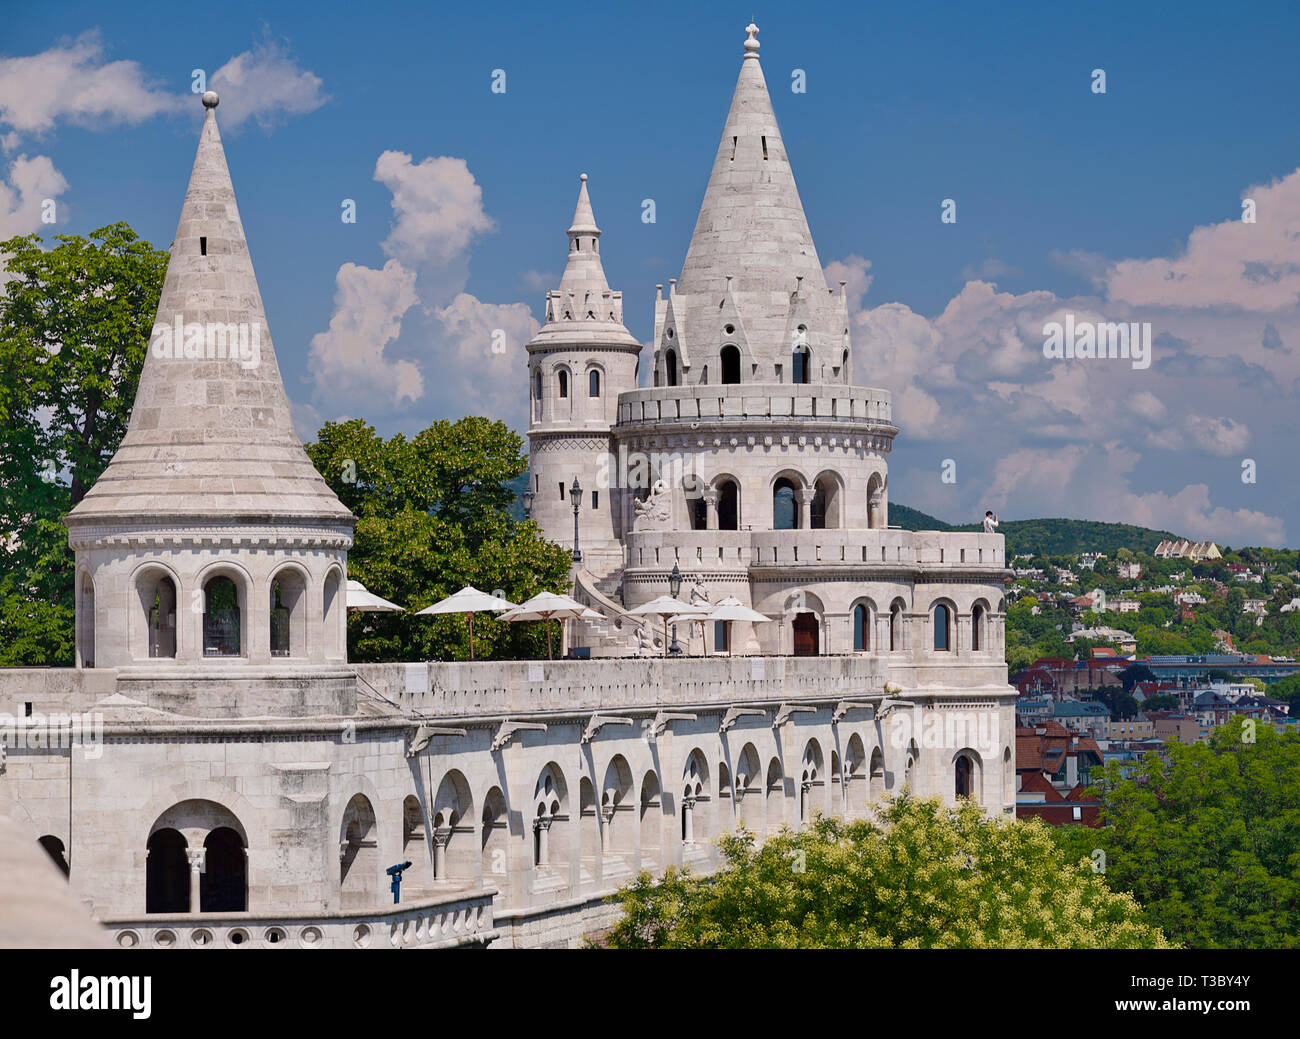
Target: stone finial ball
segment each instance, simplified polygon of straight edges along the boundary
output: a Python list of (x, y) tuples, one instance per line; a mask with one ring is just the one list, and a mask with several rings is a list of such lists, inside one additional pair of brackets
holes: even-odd
[(219, 96), (216, 91), (208, 90), (202, 96), (202, 103), (205, 108), (213, 109), (217, 107), (219, 103)]

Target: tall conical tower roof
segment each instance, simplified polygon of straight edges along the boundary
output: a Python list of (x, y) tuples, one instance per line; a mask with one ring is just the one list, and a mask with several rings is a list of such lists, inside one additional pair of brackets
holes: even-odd
[(758, 53), (757, 27), (752, 24), (746, 29), (745, 53), (704, 198), (677, 288), (678, 293), (724, 291), (728, 274), (735, 292), (767, 292), (776, 278), (791, 291), (798, 275), (821, 288), (824, 278), (765, 81)]
[(66, 519), (69, 526), (129, 522), (312, 520), (352, 524), (355, 520), (314, 468), (294, 430), (216, 121), (217, 94), (204, 94), (205, 118), (162, 289), (157, 316), (126, 435), (106, 470)]
[(804, 343), (811, 351), (812, 381), (842, 381), (848, 342), (844, 303), (829, 294), (761, 68), (756, 24), (746, 28), (744, 56), (701, 208), (680, 276), (666, 299), (656, 301), (656, 358), (671, 350), (684, 383), (701, 381), (711, 358), (716, 364), (720, 347), (730, 342), (740, 347), (746, 382), (788, 380), (792, 343)]

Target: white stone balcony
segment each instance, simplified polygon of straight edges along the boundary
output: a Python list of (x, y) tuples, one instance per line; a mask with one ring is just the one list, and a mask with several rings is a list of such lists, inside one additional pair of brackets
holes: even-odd
[(620, 431), (667, 423), (723, 423), (738, 422), (777, 425), (787, 419), (797, 419), (802, 423), (812, 419), (858, 428), (885, 427), (893, 433), (891, 395), (887, 390), (838, 384), (824, 384), (740, 383), (645, 388), (618, 394), (618, 423)]
[(241, 912), (229, 913), (164, 914), (104, 918), (99, 921), (110, 933), (114, 942), (121, 948), (371, 948), (375, 949), (440, 948), (487, 945), (498, 937), (493, 920), (494, 889), (410, 901), (394, 906), (355, 910), (278, 913)]

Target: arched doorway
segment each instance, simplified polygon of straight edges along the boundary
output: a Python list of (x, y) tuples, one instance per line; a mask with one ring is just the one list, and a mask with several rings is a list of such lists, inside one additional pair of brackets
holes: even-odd
[(773, 530), (798, 529), (799, 512), (796, 500), (796, 485), (790, 478), (782, 477), (773, 484)]
[(739, 349), (733, 345), (727, 345), (721, 349), (721, 383), (726, 384), (738, 384), (741, 380), (741, 357)]
[(211, 830), (204, 842), (204, 868), (200, 875), (200, 912), (242, 912), (247, 910), (246, 853), (241, 837), (233, 828), (224, 826)]
[(148, 838), (146, 857), (146, 913), (186, 913), (190, 911), (190, 870), (187, 854), (188, 843), (180, 832), (171, 828), (155, 830)]
[(718, 485), (718, 502), (717, 506), (718, 528), (722, 530), (739, 530), (739, 522), (738, 486), (734, 480), (725, 480)]
[(376, 818), (370, 800), (362, 794), (355, 794), (345, 807), (340, 836), (340, 900), (343, 908), (362, 907), (376, 904), (378, 900), (380, 864), (378, 854)]
[(814, 656), (819, 655), (819, 621), (815, 614), (808, 612), (802, 612), (795, 615), (792, 623), (793, 643), (793, 656)]

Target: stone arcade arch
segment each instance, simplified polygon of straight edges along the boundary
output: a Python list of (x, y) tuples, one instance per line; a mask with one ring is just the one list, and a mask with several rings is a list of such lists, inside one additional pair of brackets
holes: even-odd
[(988, 619), (989, 613), (988, 604), (982, 599), (977, 601), (972, 605), (971, 614), (971, 642), (970, 647), (973, 652), (985, 652), (988, 648)]
[(79, 666), (93, 669), (95, 658), (95, 635), (96, 623), (94, 583), (89, 573), (83, 572), (78, 585), (78, 607), (77, 618), (78, 636), (77, 641)]
[(886, 792), (886, 776), (884, 758), (881, 748), (877, 746), (871, 751), (868, 791), (868, 799), (873, 804), (883, 797)]
[(308, 653), (308, 574), (294, 564), (287, 564), (274, 572), (269, 585), (269, 651), (272, 658), (306, 657)]
[(837, 529), (844, 526), (842, 480), (838, 473), (828, 472), (818, 475), (813, 485), (814, 492), (810, 509), (810, 526), (814, 529)]
[(178, 801), (159, 814), (152, 826), (146, 844), (146, 913), (206, 912), (240, 912), (248, 910), (248, 837), (242, 823), (226, 805), (202, 798)]
[(137, 608), (129, 622), (128, 631), (132, 656), (136, 659), (176, 658), (178, 650), (177, 608), (179, 584), (174, 573), (161, 565), (150, 563), (140, 568), (134, 578), (134, 585), (138, 599)]
[(327, 575), (323, 587), (323, 604), (322, 608), (324, 648), (326, 659), (342, 659), (345, 655), (344, 649), (345, 645), (344, 625), (345, 621), (345, 605), (342, 592), (343, 587), (341, 570), (334, 566)]
[(885, 481), (880, 473), (873, 473), (868, 481), (867, 490), (868, 529), (884, 529), (887, 525), (884, 498)]
[(61, 839), (52, 835), (46, 835), (39, 838), (38, 842), (65, 877), (70, 876), (70, 868), (66, 858), (64, 845)]
[(640, 838), (641, 868), (652, 869), (662, 864), (662, 834), (663, 814), (661, 789), (657, 774), (652, 770), (647, 772), (642, 780), (640, 798)]
[(844, 818), (849, 819), (854, 818), (864, 808), (869, 796), (869, 778), (866, 768), (866, 761), (864, 744), (860, 734), (854, 733), (850, 738), (846, 747), (844, 765)]
[(185, 913), (190, 911), (190, 868), (187, 854), (188, 844), (183, 835), (174, 828), (166, 827), (150, 833), (146, 845), (146, 914)]
[(832, 817), (845, 818), (844, 789), (844, 778), (838, 753), (832, 749), (831, 757), (830, 782), (831, 786), (830, 813)]
[(784, 772), (779, 758), (773, 757), (770, 762), (766, 773), (765, 790), (765, 835), (770, 836), (776, 833), (785, 821), (785, 793)]
[(552, 761), (541, 770), (535, 787), (532, 817), (535, 867), (541, 871), (553, 871), (558, 875), (563, 874), (571, 857), (566, 823), (569, 819), (568, 793), (562, 770)]
[(760, 759), (753, 743), (746, 743), (735, 763), (735, 780), (733, 786), (737, 829), (741, 827), (762, 837), (764, 824), (763, 792)]
[(634, 822), (632, 796), (632, 774), (626, 759), (621, 755), (615, 755), (607, 766), (602, 784), (600, 798), (601, 826), (601, 846), (604, 857), (618, 857), (629, 864), (635, 852), (637, 840), (637, 826)]
[(458, 769), (451, 769), (442, 778), (435, 794), (431, 816), (435, 883), (449, 882), (468, 883), (474, 879), (478, 855), (473, 840), (473, 804), (469, 785), (464, 775)]
[(483, 883), (494, 886), (498, 889), (497, 899), (507, 900), (509, 893), (509, 823), (507, 806), (503, 791), (494, 785), (484, 797), (482, 817), (481, 848), (481, 867)]
[(905, 630), (904, 619), (905, 603), (900, 599), (896, 599), (891, 603), (889, 621), (889, 652), (901, 652), (905, 650)]
[(379, 901), (380, 871), (376, 817), (372, 804), (364, 794), (358, 793), (349, 800), (343, 814), (340, 837), (340, 905), (345, 909), (376, 905)]
[(247, 657), (247, 639), (244, 622), (247, 609), (247, 582), (242, 573), (225, 567), (205, 576), (203, 583), (203, 656), (208, 657)]
[(402, 894), (408, 898), (419, 892), (427, 891), (432, 879), (432, 865), (424, 810), (419, 798), (412, 794), (405, 797), (402, 806), (402, 861), (411, 861), (412, 867), (403, 875)]
[(799, 822), (801, 826), (811, 821), (820, 799), (820, 792), (825, 784), (823, 757), (820, 745), (816, 739), (810, 739), (805, 747), (801, 761), (800, 782)]
[(955, 753), (953, 759), (955, 797), (969, 799), (981, 804), (982, 776), (982, 761), (979, 754), (971, 748), (965, 748)]
[(697, 747), (688, 756), (683, 772), (681, 804), (679, 810), (680, 834), (683, 845), (690, 846), (706, 841), (708, 837), (705, 810), (710, 799), (708, 769), (703, 753)]

